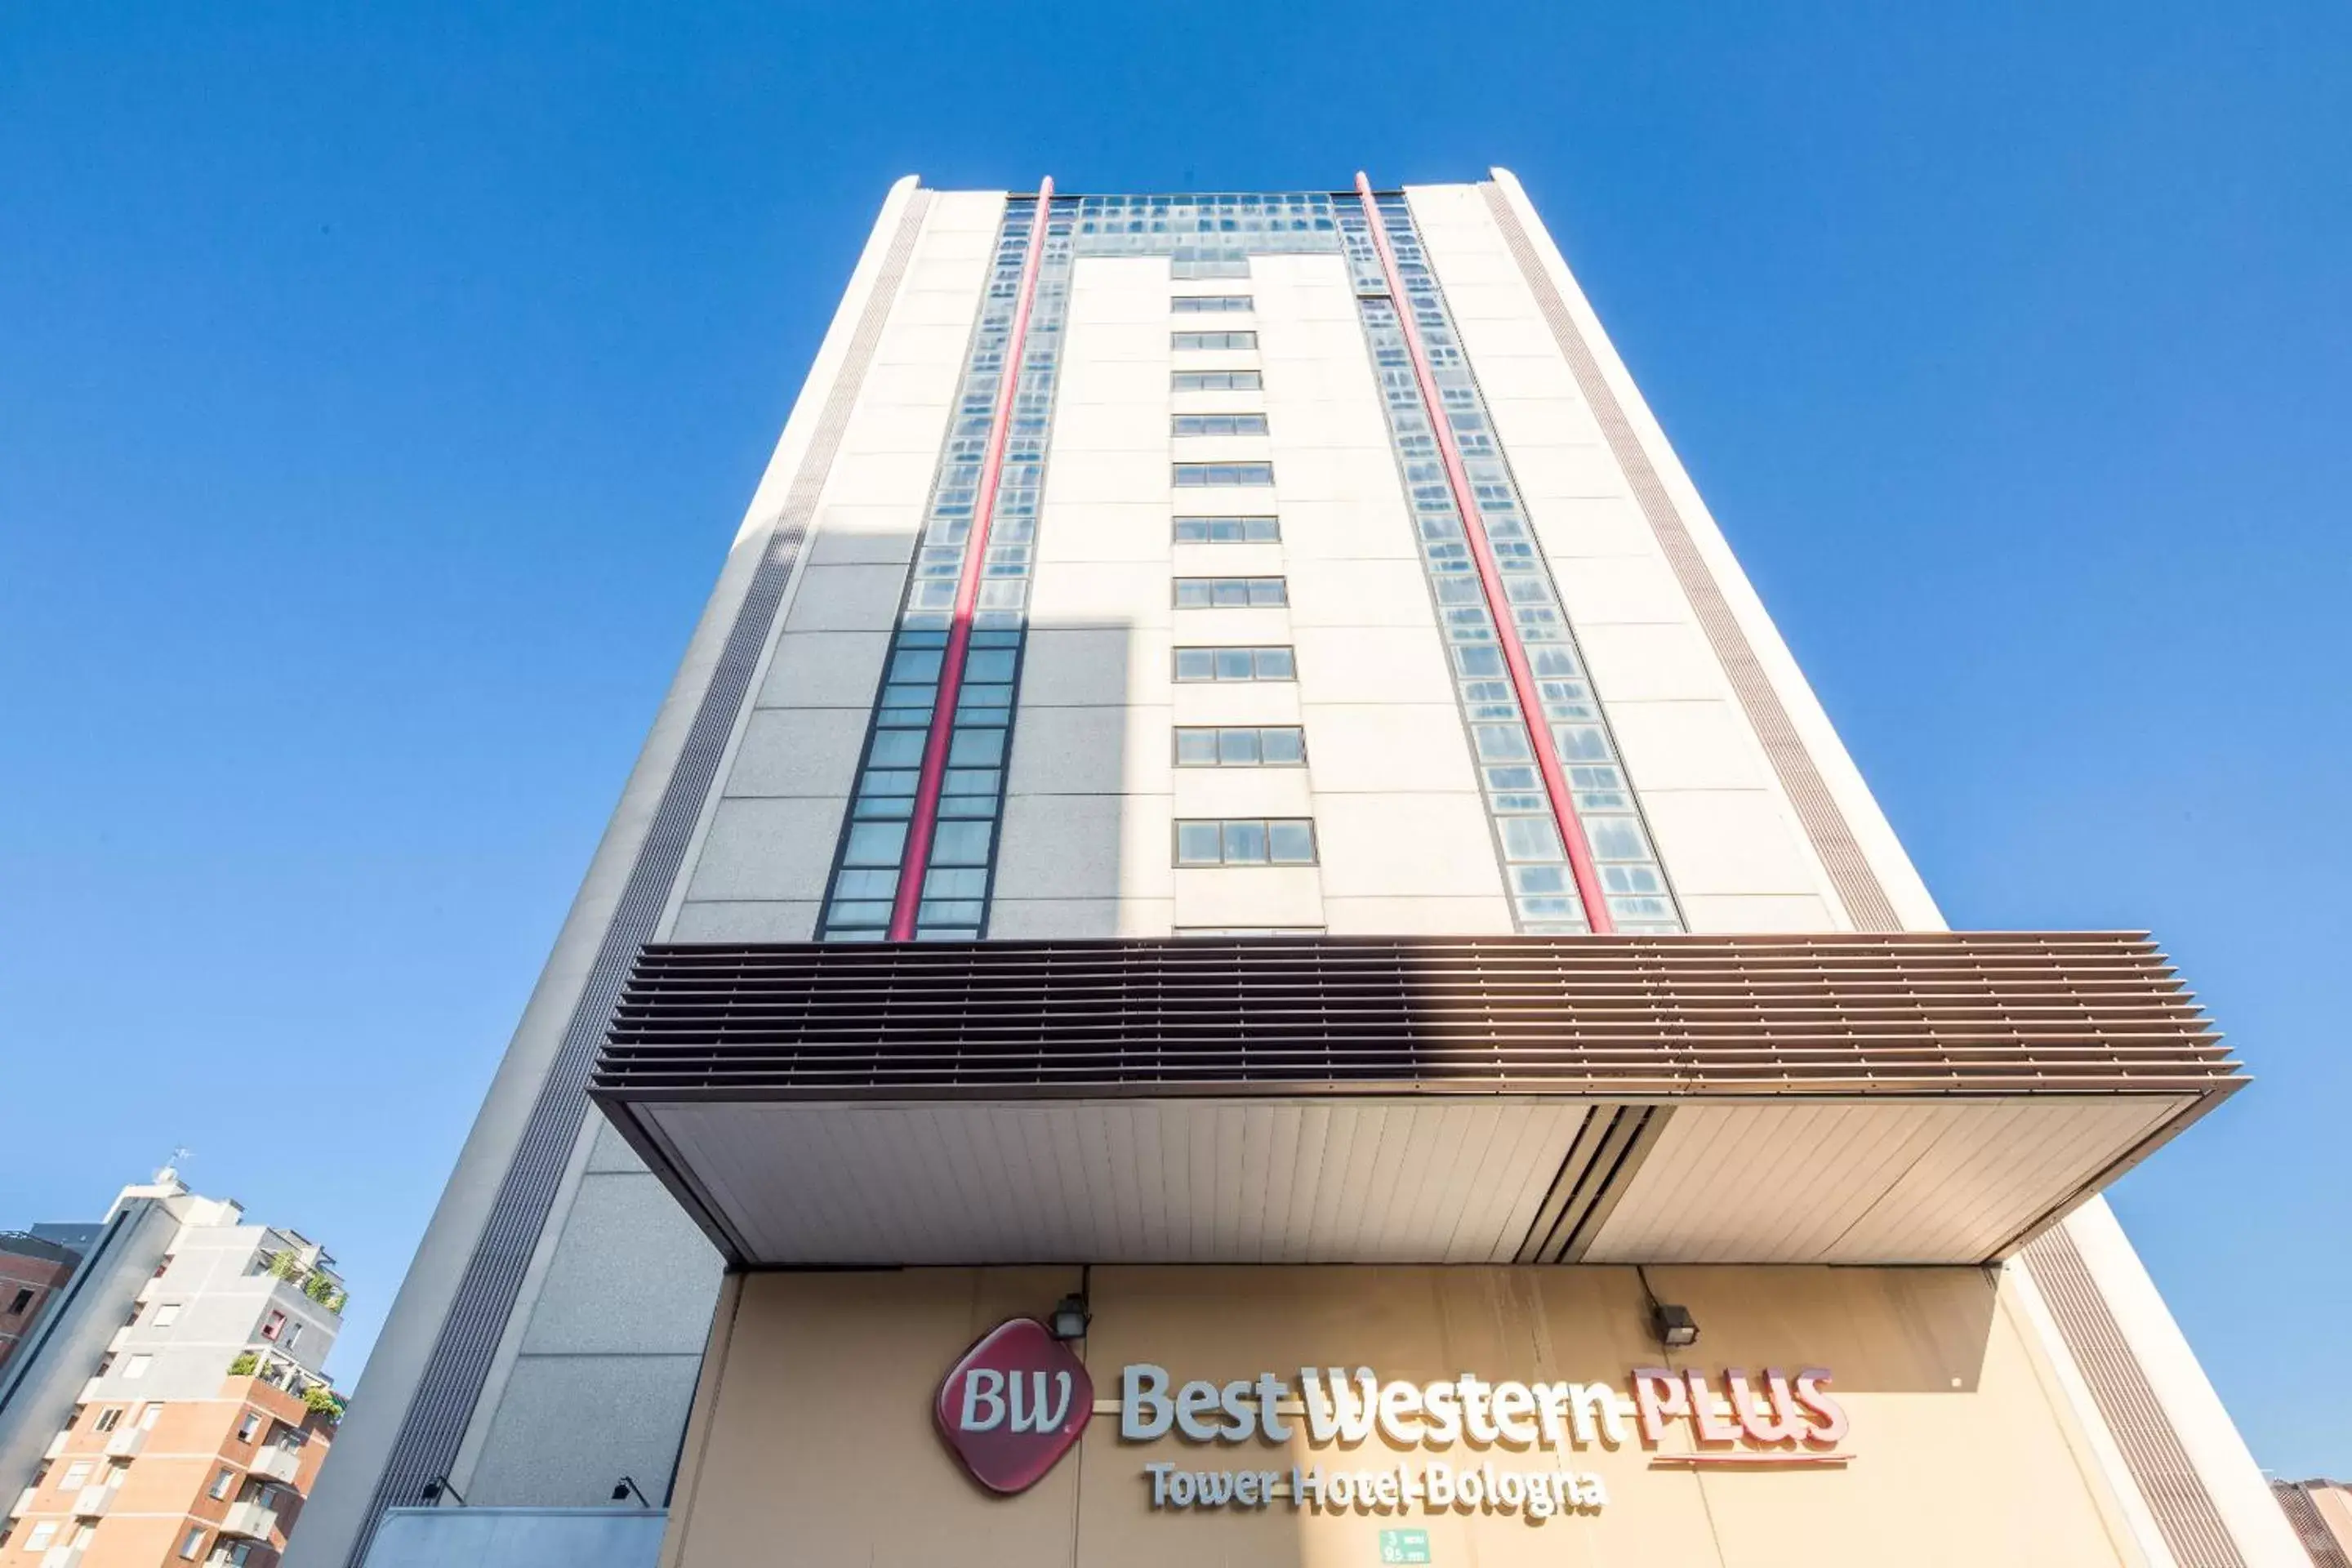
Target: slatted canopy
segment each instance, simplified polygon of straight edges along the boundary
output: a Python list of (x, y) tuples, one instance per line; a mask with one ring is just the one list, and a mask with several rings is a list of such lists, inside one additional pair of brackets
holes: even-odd
[(725, 1251), (747, 1265), (1068, 1261), (1699, 1261), (1981, 1262), (2011, 1250), (2245, 1081), (2195, 1003), (2144, 933), (1934, 933), (1888, 935), (1391, 938), (647, 946), (619, 1004), (591, 1093)]

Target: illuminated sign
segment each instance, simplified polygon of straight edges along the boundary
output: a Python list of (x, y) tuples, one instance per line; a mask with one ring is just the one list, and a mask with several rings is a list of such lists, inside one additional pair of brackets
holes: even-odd
[(967, 1350), (944, 1377), (934, 1401), (934, 1420), (944, 1440), (976, 1481), (989, 1490), (1006, 1495), (1024, 1491), (1042, 1479), (1078, 1439), (1094, 1412), (1094, 1388), (1084, 1363), (1034, 1318), (1015, 1318), (997, 1327)]

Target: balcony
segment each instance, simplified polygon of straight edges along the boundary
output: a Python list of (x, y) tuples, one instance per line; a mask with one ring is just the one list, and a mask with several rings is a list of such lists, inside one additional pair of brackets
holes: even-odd
[(46, 1551), (39, 1559), (40, 1568), (78, 1568), (85, 1554), (86, 1543), (76, 1542), (53, 1546)]
[(264, 1444), (255, 1454), (248, 1468), (252, 1475), (289, 1483), (295, 1479), (300, 1464), (300, 1449)]
[(102, 1373), (88, 1379), (78, 1393), (76, 1402), (84, 1405), (97, 1402), (101, 1391), (104, 1374)]
[(13, 1519), (19, 1517), (30, 1510), (38, 1489), (37, 1487), (26, 1487), (19, 1493), (9, 1510), (7, 1517)]
[(1370, 938), (646, 947), (634, 969), (592, 1081), (593, 1097), (720, 1247), (739, 1265), (1260, 1262), (1984, 1264), (2006, 1257), (2246, 1081), (2159, 952), (2132, 933), (1927, 933), (1772, 936)]
[(69, 1434), (67, 1430), (61, 1429), (55, 1434), (44, 1451), (44, 1458), (54, 1459), (62, 1454), (68, 1444)]
[(147, 1429), (142, 1426), (133, 1426), (118, 1428), (109, 1436), (103, 1450), (107, 1457), (114, 1458), (128, 1458), (140, 1453), (147, 1438)]
[(278, 1516), (276, 1511), (255, 1501), (239, 1501), (229, 1505), (218, 1527), (221, 1534), (266, 1541), (276, 1528)]
[(72, 1509), (75, 1518), (88, 1519), (102, 1516), (109, 1509), (115, 1494), (115, 1489), (102, 1484), (85, 1486), (78, 1490)]

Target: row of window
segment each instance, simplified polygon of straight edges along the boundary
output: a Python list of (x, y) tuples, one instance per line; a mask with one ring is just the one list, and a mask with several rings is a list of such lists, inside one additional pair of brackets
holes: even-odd
[(1246, 295), (1193, 295), (1174, 297), (1171, 301), (1173, 313), (1228, 313), (1250, 311), (1253, 308), (1252, 298)]
[(1246, 256), (1188, 256), (1179, 254), (1171, 257), (1171, 278), (1180, 280), (1233, 278), (1247, 278), (1251, 275)]
[(1257, 577), (1181, 577), (1174, 579), (1174, 608), (1240, 607), (1279, 607), (1287, 605), (1286, 579), (1278, 576)]
[(1196, 436), (1265, 436), (1269, 434), (1266, 416), (1261, 413), (1220, 413), (1216, 414), (1177, 414), (1172, 417), (1172, 434), (1177, 437)]
[(1174, 732), (1174, 763), (1179, 767), (1298, 766), (1306, 762), (1302, 728), (1296, 726), (1246, 727), (1178, 727)]
[(1172, 479), (1175, 487), (1181, 489), (1255, 487), (1270, 487), (1274, 482), (1273, 465), (1264, 462), (1225, 463), (1202, 463), (1178, 462), (1173, 465)]
[(1256, 391), (1263, 389), (1262, 373), (1255, 370), (1218, 370), (1214, 371), (1176, 371), (1171, 373), (1171, 392)]
[(1297, 679), (1294, 651), (1287, 647), (1193, 647), (1173, 649), (1173, 679), (1180, 683), (1264, 681), (1289, 681)]
[(1178, 352), (1192, 351), (1255, 350), (1259, 346), (1255, 331), (1180, 331), (1171, 333), (1171, 349)]
[(1270, 515), (1245, 515), (1242, 516), (1177, 516), (1173, 521), (1174, 542), (1278, 542), (1281, 539), (1279, 518)]
[(1179, 819), (1175, 824), (1175, 864), (1180, 867), (1316, 864), (1316, 844), (1312, 820), (1303, 818), (1248, 819)]

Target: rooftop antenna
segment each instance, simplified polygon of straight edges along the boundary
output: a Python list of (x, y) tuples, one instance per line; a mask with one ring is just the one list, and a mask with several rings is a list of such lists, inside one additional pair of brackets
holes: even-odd
[(184, 1146), (174, 1148), (165, 1164), (156, 1172), (153, 1180), (156, 1184), (163, 1184), (177, 1180), (179, 1165), (192, 1156), (193, 1151)]

